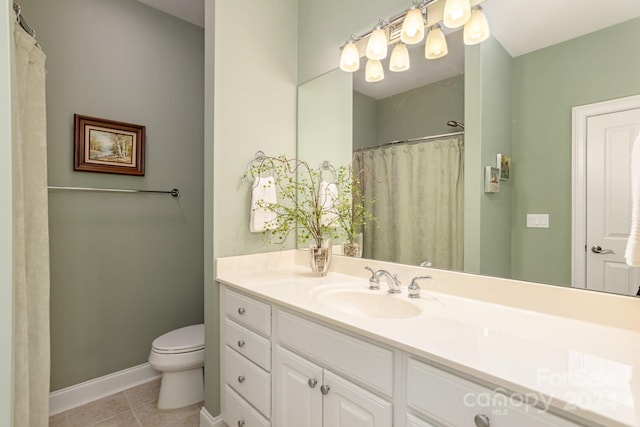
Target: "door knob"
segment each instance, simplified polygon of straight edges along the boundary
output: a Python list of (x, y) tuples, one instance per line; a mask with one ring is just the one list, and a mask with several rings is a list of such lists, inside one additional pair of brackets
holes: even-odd
[(602, 247), (598, 245), (594, 245), (593, 247), (592, 245), (591, 251), (596, 254), (615, 254), (615, 252), (609, 249), (602, 249)]
[(320, 389), (322, 394), (325, 395), (327, 395), (328, 394), (330, 390), (330, 386), (326, 385), (322, 385)]
[(312, 378), (308, 380), (308, 384), (310, 388), (314, 388), (317, 384), (317, 380)]

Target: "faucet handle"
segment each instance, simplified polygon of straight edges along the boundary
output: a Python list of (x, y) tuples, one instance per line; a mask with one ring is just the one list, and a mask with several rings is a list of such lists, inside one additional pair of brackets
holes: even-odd
[(408, 287), (408, 294), (409, 298), (420, 298), (420, 287), (418, 284), (418, 280), (425, 279), (432, 279), (432, 276), (418, 276), (413, 278), (409, 286)]
[(369, 266), (365, 266), (364, 268), (371, 272), (372, 276), (369, 280), (369, 289), (374, 290), (378, 290), (379, 288), (379, 280), (376, 276), (376, 272), (371, 268)]

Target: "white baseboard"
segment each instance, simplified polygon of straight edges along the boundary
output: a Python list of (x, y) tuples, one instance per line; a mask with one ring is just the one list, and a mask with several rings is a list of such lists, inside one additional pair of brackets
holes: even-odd
[(51, 416), (85, 404), (153, 380), (160, 378), (161, 373), (153, 369), (148, 362), (140, 365), (120, 371), (75, 385), (50, 393), (49, 404), (49, 410)]
[(214, 417), (207, 411), (205, 407), (202, 407), (200, 414), (200, 427), (226, 427), (222, 420), (221, 416)]

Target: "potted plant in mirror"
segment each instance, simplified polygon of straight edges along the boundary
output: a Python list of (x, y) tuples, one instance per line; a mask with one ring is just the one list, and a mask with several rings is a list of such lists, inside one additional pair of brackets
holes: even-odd
[(374, 216), (365, 208), (362, 185), (364, 170), (354, 174), (352, 167), (345, 167), (338, 168), (336, 181), (340, 188), (338, 200), (336, 205), (337, 219), (337, 224), (345, 239), (342, 245), (343, 255), (354, 257), (361, 257), (363, 248), (363, 230), (368, 224), (372, 224), (375, 220)]
[(271, 173), (277, 194), (277, 202), (272, 203), (261, 200), (257, 201), (256, 208), (261, 208), (275, 213), (276, 215), (267, 228), (278, 244), (282, 242), (294, 231), (297, 236), (297, 240), (300, 244), (309, 243), (310, 262), (312, 270), (322, 277), (327, 273), (331, 259), (331, 253), (332, 237), (337, 237), (335, 210), (335, 200), (328, 203), (322, 195), (322, 170), (311, 168), (307, 162), (296, 159), (289, 159), (284, 156), (277, 157), (266, 157), (258, 164), (252, 167), (251, 171), (253, 175)]

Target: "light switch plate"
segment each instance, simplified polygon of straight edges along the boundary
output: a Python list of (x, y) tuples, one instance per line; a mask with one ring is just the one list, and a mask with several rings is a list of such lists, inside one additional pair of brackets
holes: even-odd
[(527, 214), (527, 228), (549, 228), (549, 214)]

